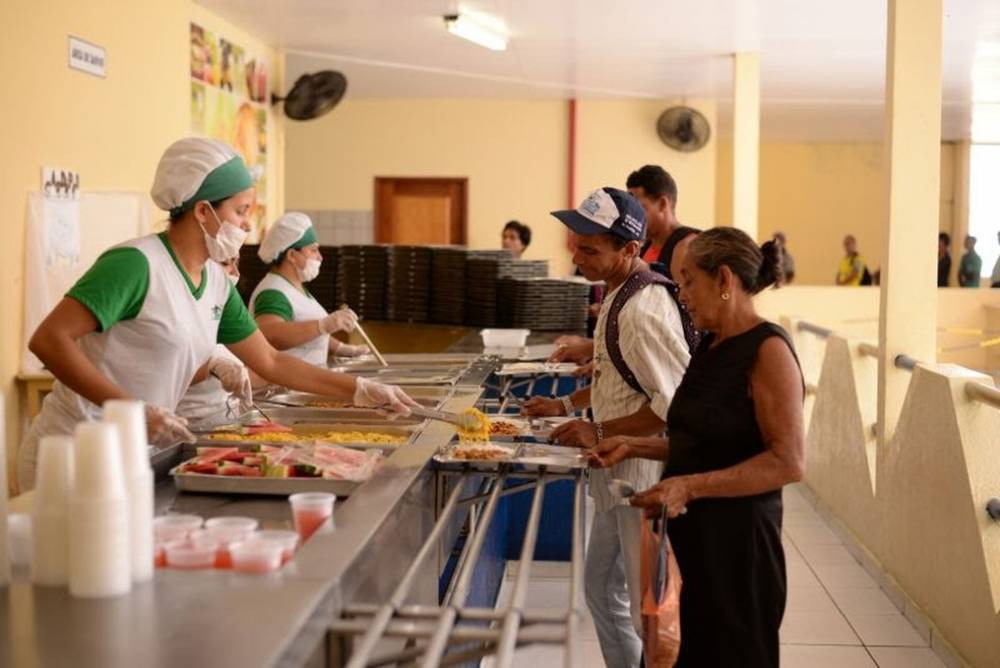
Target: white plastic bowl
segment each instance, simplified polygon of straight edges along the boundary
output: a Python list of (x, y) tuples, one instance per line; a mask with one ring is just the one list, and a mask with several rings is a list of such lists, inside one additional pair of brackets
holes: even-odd
[(480, 332), (485, 348), (520, 348), (525, 346), (527, 338), (530, 333), (529, 329), (484, 329)]
[(277, 571), (282, 566), (282, 556), (284, 549), (280, 543), (273, 541), (264, 541), (252, 539), (233, 544), (229, 547), (232, 559), (232, 570), (237, 573), (254, 574), (265, 574)]

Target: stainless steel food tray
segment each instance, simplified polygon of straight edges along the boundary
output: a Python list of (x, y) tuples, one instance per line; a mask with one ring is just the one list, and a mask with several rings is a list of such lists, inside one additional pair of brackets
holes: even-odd
[[(265, 394), (259, 401), (264, 402), (273, 401), (283, 404), (294, 404), (299, 407), (325, 412), (340, 411), (372, 415), (379, 415), (375, 410), (349, 407), (341, 408), (307, 406), (311, 403), (335, 401), (331, 398), (322, 395), (286, 390)], [(449, 397), (452, 391), (452, 387), (434, 386), (411, 386), (406, 389), (408, 395), (419, 404), (429, 408), (436, 409)]]
[(170, 471), (177, 489), (191, 493), (265, 495), (288, 495), (301, 492), (327, 492), (342, 496), (348, 496), (367, 481), (351, 481), (316, 478), (260, 478), (191, 473), (180, 473), (179, 465)]
[(543, 466), (554, 471), (562, 471), (588, 468), (588, 460), (581, 449), (543, 444), (514, 444), (490, 441), (487, 445), (508, 450), (511, 455), (504, 459), (477, 460), (454, 457), (454, 451), (459, 444), (449, 445), (437, 453), (433, 458), (437, 463), (452, 466), (463, 466), (477, 470), (492, 471), (502, 464), (533, 470)]

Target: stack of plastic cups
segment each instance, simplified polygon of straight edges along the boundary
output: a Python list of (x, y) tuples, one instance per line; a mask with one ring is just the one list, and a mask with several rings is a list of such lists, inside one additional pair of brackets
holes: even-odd
[(120, 441), (129, 509), (129, 540), (130, 544), (132, 581), (137, 583), (152, 580), (154, 569), (154, 543), (153, 526), (154, 504), (153, 473), (150, 466), (144, 404), (140, 401), (112, 400), (104, 403), (104, 422), (117, 427)]
[(32, 581), (36, 584), (46, 586), (67, 586), (69, 579), (69, 502), (73, 481), (73, 439), (69, 437), (53, 436), (40, 439), (38, 451), (38, 462), (32, 518), (33, 528), (33, 545), (31, 569)]
[(72, 596), (87, 598), (110, 597), (126, 594), (131, 588), (129, 525), (129, 513), (118, 430), (113, 426), (105, 423), (90, 422), (77, 425), (75, 433), (74, 481), (70, 501), (70, 552), (69, 589)]

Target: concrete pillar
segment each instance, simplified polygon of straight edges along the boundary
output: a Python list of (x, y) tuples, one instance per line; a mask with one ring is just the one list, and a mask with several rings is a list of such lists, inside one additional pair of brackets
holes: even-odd
[(896, 355), (905, 354), (927, 363), (936, 363), (937, 296), (936, 291), (936, 253), (939, 213), (941, 116), (942, 0), (889, 0), (886, 70), (886, 151), (888, 206), (881, 262), (881, 287), (879, 337), (878, 444), (883, 453), (894, 431), (910, 379), (910, 373), (894, 366)]
[(732, 216), (733, 226), (746, 232), (755, 240), (758, 235), (758, 220), (760, 129), (760, 61), (758, 53), (738, 53), (733, 55), (733, 212)]

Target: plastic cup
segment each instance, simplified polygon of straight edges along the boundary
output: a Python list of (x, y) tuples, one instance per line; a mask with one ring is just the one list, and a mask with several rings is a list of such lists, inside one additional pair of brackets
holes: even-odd
[(74, 466), (74, 481), (73, 496), (78, 498), (99, 499), (126, 499), (126, 489), (118, 430), (114, 425), (98, 422), (84, 422), (77, 425), (75, 431), (76, 448)]
[(166, 565), (171, 568), (186, 570), (210, 569), (214, 567), (218, 545), (212, 541), (204, 540), (197, 542), (185, 540), (166, 544), (165, 551)]
[(214, 529), (239, 530), (247, 533), (252, 532), (257, 529), (259, 522), (255, 519), (247, 517), (233, 516), (221, 516), (207, 519), (204, 525), (206, 529), (212, 530)]
[(32, 514), (33, 524), (32, 580), (35, 584), (50, 586), (63, 586), (69, 583), (69, 494), (72, 487), (73, 471), (73, 439), (59, 435), (41, 438), (39, 445), (35, 497)]
[(333, 528), (333, 511), (336, 495), (328, 493), (311, 492), (313, 493), (299, 493), (291, 495), (289, 499), (292, 508), (294, 525), (302, 543), (306, 542), (315, 532), (324, 527)]
[(283, 546), (279, 542), (251, 539), (232, 544), (230, 550), (232, 557), (232, 568), (234, 572), (249, 574), (264, 574), (277, 571), (282, 565)]
[(247, 539), (252, 533), (243, 527), (237, 526), (216, 526), (200, 530), (192, 534), (192, 540), (210, 540), (218, 545), (215, 568), (222, 569), (228, 569), (232, 567), (232, 562), (229, 550), (230, 545)]
[(250, 539), (262, 542), (272, 542), (282, 545), (282, 565), (288, 563), (293, 556), (299, 542), (299, 536), (297, 532), (289, 530), (263, 530), (251, 535)]
[(185, 539), (202, 527), (203, 521), (201, 517), (196, 515), (164, 515), (153, 519), (153, 529), (154, 537), (164, 542)]

